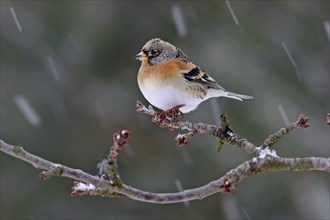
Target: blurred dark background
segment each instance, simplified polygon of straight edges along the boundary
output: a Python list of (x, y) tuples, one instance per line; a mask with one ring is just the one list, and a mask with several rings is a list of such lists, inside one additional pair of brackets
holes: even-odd
[[(1, 1), (1, 139), (11, 144), (24, 146), (28, 151), (52, 161), (83, 170), (92, 174), (96, 174), (96, 164), (107, 155), (114, 131), (124, 128), (131, 129), (133, 136), (131, 144), (119, 157), (119, 171), (126, 184), (151, 192), (177, 192), (181, 184), (184, 189), (198, 187), (218, 178), (250, 157), (239, 149), (226, 145), (221, 153), (216, 152), (217, 140), (209, 136), (197, 136), (191, 139), (187, 147), (177, 147), (173, 139), (177, 133), (162, 129), (151, 123), (150, 117), (134, 112), (137, 99), (148, 105), (137, 86), (136, 77), (140, 62), (132, 58), (150, 38), (159, 37), (181, 48), (192, 60), (209, 73), (223, 86), (231, 91), (254, 96), (254, 99), (242, 102), (221, 98), (206, 101), (195, 111), (184, 116), (186, 120), (217, 124), (221, 113), (227, 113), (234, 131), (256, 144), (261, 144), (266, 136), (296, 119), (302, 112), (310, 118), (310, 129), (301, 129), (282, 139), (274, 147), (279, 155), (284, 157), (329, 156), (329, 128), (325, 123), (325, 116), (329, 109), (329, 44), (330, 40), (329, 1), (229, 1), (166, 1)], [(131, 200), (91, 197), (70, 197), (73, 181), (65, 178), (56, 178), (43, 182), (36, 177), (40, 171), (23, 162), (1, 153), (1, 219), (198, 219), (329, 219), (329, 174), (324, 172), (286, 172), (266, 173), (251, 177), (236, 185), (236, 191), (230, 196), (214, 195), (203, 200), (180, 204), (165, 205), (149, 204)]]

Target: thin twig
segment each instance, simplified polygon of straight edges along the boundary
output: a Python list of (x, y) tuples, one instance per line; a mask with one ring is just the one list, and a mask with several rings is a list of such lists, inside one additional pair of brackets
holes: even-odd
[(122, 186), (122, 182), (117, 172), (117, 158), (119, 154), (119, 153), (129, 142), (131, 138), (131, 132), (128, 130), (120, 130), (116, 132), (115, 132), (113, 136), (113, 139), (114, 143), (112, 147), (110, 149), (108, 157), (108, 165), (109, 165), (106, 170), (106, 172), (108, 176), (112, 182), (113, 185), (117, 187), (121, 187)]
[(263, 143), (261, 147), (263, 148), (270, 147), (275, 144), (276, 144), (279, 139), (286, 135), (290, 134), (290, 133), (298, 128), (308, 128), (309, 126), (307, 122), (308, 122), (309, 118), (301, 114), (298, 119), (297, 122), (291, 124), (284, 128), (282, 128), (278, 131), (268, 136)]

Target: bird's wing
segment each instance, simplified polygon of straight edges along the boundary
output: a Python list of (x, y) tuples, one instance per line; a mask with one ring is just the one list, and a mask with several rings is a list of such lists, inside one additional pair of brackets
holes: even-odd
[(185, 72), (182, 73), (184, 77), (187, 81), (196, 83), (204, 86), (205, 87), (214, 89), (218, 89), (226, 91), (223, 87), (222, 87), (211, 77), (197, 66), (196, 66), (189, 71)]

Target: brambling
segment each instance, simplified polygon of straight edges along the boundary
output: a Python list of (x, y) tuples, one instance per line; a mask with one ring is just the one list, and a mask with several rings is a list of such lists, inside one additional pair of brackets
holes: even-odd
[(210, 98), (217, 97), (226, 97), (242, 101), (244, 99), (251, 99), (254, 97), (233, 93), (228, 91), (219, 85), (216, 81), (200, 68), (192, 62), (190, 58), (182, 52), (183, 51), (171, 44), (158, 38), (155, 38), (148, 41), (143, 47), (140, 53), (134, 56), (137, 60), (143, 61), (137, 75), (138, 85), (145, 98), (154, 106), (165, 111), (176, 107), (183, 113), (187, 113), (194, 110), (204, 101)]

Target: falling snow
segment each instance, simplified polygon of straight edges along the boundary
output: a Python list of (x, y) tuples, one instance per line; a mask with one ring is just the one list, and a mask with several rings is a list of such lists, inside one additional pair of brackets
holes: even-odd
[(330, 21), (328, 20), (326, 21), (325, 21), (323, 25), (324, 25), (324, 28), (328, 39), (330, 42)]
[(74, 45), (77, 49), (78, 50), (80, 51), (81, 49), (78, 43), (77, 42), (69, 32), (68, 35), (69, 39), (73, 42)]
[(16, 96), (14, 99), (15, 102), (18, 107), (23, 114), (24, 116), (31, 125), (35, 127), (39, 127), (41, 124), (41, 120), (40, 118), (30, 103), (25, 97), (21, 96)]
[[(183, 187), (181, 181), (179, 179), (175, 179), (174, 182), (178, 191), (181, 192), (179, 191), (183, 191)], [(189, 206), (190, 205), (188, 201), (184, 201), (184, 205), (187, 206)]]
[(282, 44), (282, 45), (289, 59), (295, 70), (298, 80), (299, 81), (301, 81), (300, 71), (299, 73), (297, 65), (295, 61), (296, 60), (294, 60), (292, 55), (287, 46), (283, 41)]
[(13, 7), (9, 7), (10, 12), (13, 18), (19, 32), (22, 32), (22, 28), (18, 19), (15, 11)]
[(184, 18), (182, 12), (181, 7), (177, 5), (174, 5), (171, 10), (172, 15), (175, 26), (179, 36), (182, 37), (188, 36), (187, 35), (187, 29), (186, 27)]
[(248, 214), (246, 210), (242, 205), (241, 207), (240, 207), (245, 217), (245, 219), (250, 220), (251, 218)]
[(53, 77), (55, 81), (60, 81), (60, 76), (56, 66), (54, 62), (54, 61), (50, 55), (48, 58), (48, 63)]
[(278, 106), (278, 108), (279, 112), (286, 126), (288, 126), (290, 123), (288, 116), (284, 108), (280, 103)]
[(213, 99), (210, 100), (211, 109), (213, 118), (213, 120), (215, 123), (216, 124), (220, 124), (220, 120), (221, 110), (219, 104), (218, 99), (213, 98)]
[(226, 0), (226, 4), (231, 15), (236, 25), (239, 26), (240, 24), (236, 15), (233, 9), (232, 8), (230, 3), (229, 0)]

